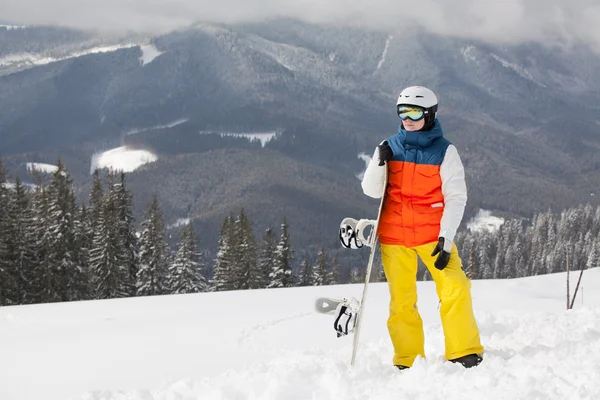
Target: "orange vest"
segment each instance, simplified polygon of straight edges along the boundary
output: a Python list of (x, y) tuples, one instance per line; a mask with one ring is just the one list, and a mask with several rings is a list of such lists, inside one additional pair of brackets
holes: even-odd
[(450, 142), (443, 138), (441, 127), (436, 120), (435, 128), (427, 132), (410, 132), (400, 129), (398, 134), (388, 139), (388, 143), (392, 149), (394, 155), (392, 160), (388, 162), (388, 179), (383, 206), (378, 227), (379, 241), (384, 244), (412, 247), (438, 241), (441, 220), (444, 210), (444, 197), (442, 193), (442, 182), (440, 174), (440, 167), (447, 148)]

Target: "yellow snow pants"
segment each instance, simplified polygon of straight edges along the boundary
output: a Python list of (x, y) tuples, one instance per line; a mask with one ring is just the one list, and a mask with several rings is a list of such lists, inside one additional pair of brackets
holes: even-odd
[(423, 324), (417, 308), (417, 294), (416, 277), (418, 264), (417, 255), (425, 263), (435, 282), (437, 294), (441, 302), (440, 313), (445, 339), (445, 357), (449, 360), (473, 353), (482, 354), (483, 348), (480, 342), (479, 332), (473, 313), (470, 281), (462, 270), (462, 263), (455, 245), (453, 245), (449, 262), (446, 268), (440, 271), (433, 266), (437, 256), (432, 258), (431, 254), (437, 242), (409, 248), (402, 246), (381, 244), (382, 261), (390, 293), (390, 315), (388, 321), (388, 328), (394, 349), (393, 365), (411, 366), (418, 355), (425, 357)]

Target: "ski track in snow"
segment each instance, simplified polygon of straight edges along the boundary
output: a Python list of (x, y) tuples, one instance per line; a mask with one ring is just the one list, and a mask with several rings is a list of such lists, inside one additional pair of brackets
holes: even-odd
[(286, 322), (300, 318), (306, 317), (315, 314), (313, 313), (308, 313), (298, 313), (289, 317), (278, 319), (266, 324), (255, 325), (255, 326), (245, 330), (241, 333), (239, 338), (238, 343), (242, 345), (247, 345), (252, 338), (254, 336), (265, 330)]

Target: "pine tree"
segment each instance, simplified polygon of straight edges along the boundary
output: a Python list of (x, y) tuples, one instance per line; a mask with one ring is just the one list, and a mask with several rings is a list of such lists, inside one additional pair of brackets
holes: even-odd
[(530, 274), (533, 275), (539, 275), (546, 272), (545, 259), (545, 249), (547, 245), (548, 235), (548, 213), (542, 213), (534, 216), (531, 233), (527, 236), (531, 238), (531, 248), (529, 256), (529, 264), (531, 265)]
[(83, 280), (79, 284), (78, 292), (81, 294), (81, 299), (93, 299), (90, 264), (90, 252), (93, 245), (94, 233), (91, 228), (88, 212), (88, 208), (83, 204), (78, 211), (78, 215), (76, 219), (75, 241), (78, 252), (77, 262), (82, 272)]
[(35, 236), (32, 230), (33, 220), (28, 195), (19, 177), (16, 177), (14, 195), (10, 215), (12, 220), (11, 224), (14, 237), (14, 253), (12, 257), (15, 269), (17, 273), (16, 277), (18, 298), (18, 304), (22, 304), (26, 303), (27, 293), (31, 291), (30, 284), (30, 278), (33, 270), (35, 255)]
[(593, 218), (592, 227), (591, 232), (592, 236), (597, 238), (600, 237), (600, 204), (596, 209)]
[(183, 230), (181, 236), (178, 250), (173, 263), (169, 269), (169, 280), (170, 292), (174, 294), (179, 294), (203, 292), (208, 290), (208, 286), (205, 275), (204, 268), (200, 261), (199, 253), (196, 250), (196, 243), (194, 231), (192, 225), (188, 224)]
[(481, 279), (492, 279), (494, 276), (494, 261), (496, 257), (497, 243), (496, 234), (487, 232), (483, 232), (475, 236), (474, 240), (477, 244), (477, 260), (479, 267), (479, 271)]
[(281, 235), (279, 243), (276, 250), (275, 262), (273, 266), (272, 271), (269, 276), (271, 281), (268, 287), (272, 288), (291, 287), (295, 285), (295, 278), (291, 266), (291, 261), (293, 258), (293, 251), (290, 243), (288, 229), (287, 220), (285, 217), (281, 227)]
[(124, 250), (125, 246), (123, 237), (121, 237), (119, 229), (119, 213), (116, 190), (114, 183), (114, 174), (109, 174), (109, 190), (102, 200), (102, 207), (99, 212), (96, 210), (98, 218), (90, 253), (90, 267), (93, 293), (97, 299), (105, 299), (125, 297), (131, 293), (129, 282), (129, 271), (127, 267), (127, 258)]
[[(592, 242), (587, 259), (586, 266), (587, 269), (596, 267), (599, 265), (600, 259), (600, 242), (596, 236), (595, 238), (596, 240)], [(591, 233), (590, 236), (592, 236)]]
[(300, 279), (299, 286), (313, 286), (313, 281), (314, 277), (313, 266), (309, 261), (305, 259), (302, 263), (300, 267)]
[(233, 244), (234, 236), (234, 220), (233, 215), (229, 215), (224, 219), (219, 238), (217, 252), (213, 269), (213, 285), (216, 291), (233, 290), (234, 288), (234, 281), (233, 270), (235, 266), (234, 251), (235, 242)]
[(317, 254), (317, 259), (314, 272), (314, 285), (317, 286), (330, 285), (330, 278), (329, 269), (330, 269), (325, 251), (322, 247)]
[(127, 272), (127, 277), (125, 281), (125, 285), (128, 292), (132, 296), (136, 294), (136, 278), (139, 267), (139, 243), (134, 225), (132, 197), (125, 183), (125, 174), (121, 171), (120, 178), (120, 182), (115, 187), (114, 193), (117, 213), (117, 231), (122, 243), (122, 258), (125, 263), (125, 268)]
[(468, 240), (463, 244), (463, 248), (466, 248), (467, 254), (467, 268), (465, 270), (466, 276), (470, 279), (475, 279), (479, 278), (479, 267), (476, 247), (476, 243), (472, 240)]
[(14, 305), (19, 303), (19, 272), (15, 266), (15, 247), (14, 226), (11, 216), (11, 211), (13, 200), (7, 185), (7, 174), (0, 158), (0, 305)]
[(33, 217), (32, 228), (34, 241), (36, 250), (34, 256), (31, 275), (25, 278), (29, 285), (29, 288), (24, 295), (24, 303), (29, 304), (53, 301), (58, 301), (55, 295), (55, 277), (54, 264), (50, 257), (51, 234), (48, 227), (49, 223), (48, 210), (49, 204), (47, 188), (41, 184), (41, 179), (38, 173), (34, 171), (34, 176), (36, 184), (31, 204), (31, 210)]
[(271, 281), (269, 276), (273, 268), (275, 261), (277, 246), (276, 237), (272, 229), (266, 229), (258, 252), (257, 271), (260, 275), (260, 286), (258, 287), (264, 288), (268, 287)]
[(558, 245), (556, 232), (557, 232), (556, 222), (553, 216), (551, 214), (549, 217), (548, 226), (547, 241), (543, 255), (545, 266), (546, 264), (546, 273), (558, 272), (561, 269), (555, 269), (556, 262), (555, 262), (557, 246)]
[(340, 284), (340, 277), (341, 273), (340, 271), (340, 267), (337, 255), (335, 255), (332, 262), (332, 267), (329, 279), (330, 284), (334, 285), (336, 284)]
[(352, 266), (350, 270), (350, 283), (364, 283), (365, 279), (364, 272), (362, 275), (361, 273), (361, 269), (355, 266)]
[(252, 227), (250, 221), (242, 208), (239, 216), (235, 223), (234, 233), (236, 246), (235, 247), (236, 259), (234, 273), (234, 286), (236, 290), (251, 289), (255, 289), (260, 287), (260, 275), (257, 270), (257, 259), (256, 242), (252, 232)]
[(93, 174), (90, 193), (88, 202), (89, 204), (88, 217), (89, 215), (89, 224), (92, 231), (95, 231), (99, 225), (101, 225), (102, 218), (103, 200), (104, 197), (102, 185), (98, 169), (96, 169)]
[(167, 278), (168, 272), (167, 259), (168, 255), (164, 223), (157, 197), (154, 196), (141, 225), (140, 252), (140, 265), (136, 279), (137, 294), (140, 296), (153, 295), (168, 293), (168, 283)]
[(76, 208), (75, 201), (75, 196), (71, 188), (71, 180), (60, 158), (52, 179), (48, 186), (48, 234), (49, 244), (47, 257), (50, 263), (49, 267), (53, 276), (51, 284), (46, 287), (46, 301), (66, 301), (78, 298), (73, 292), (76, 285), (82, 279), (82, 272), (76, 262), (75, 245), (75, 224), (74, 226)]

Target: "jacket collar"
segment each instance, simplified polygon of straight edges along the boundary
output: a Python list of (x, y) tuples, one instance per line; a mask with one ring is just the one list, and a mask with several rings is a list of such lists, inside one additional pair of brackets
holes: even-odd
[(438, 138), (443, 137), (443, 133), (441, 125), (436, 118), (434, 125), (432, 129), (428, 131), (407, 131), (403, 129), (401, 124), (398, 130), (398, 134), (399, 134), (401, 138), (401, 142), (406, 146), (411, 147), (424, 148), (429, 146)]

